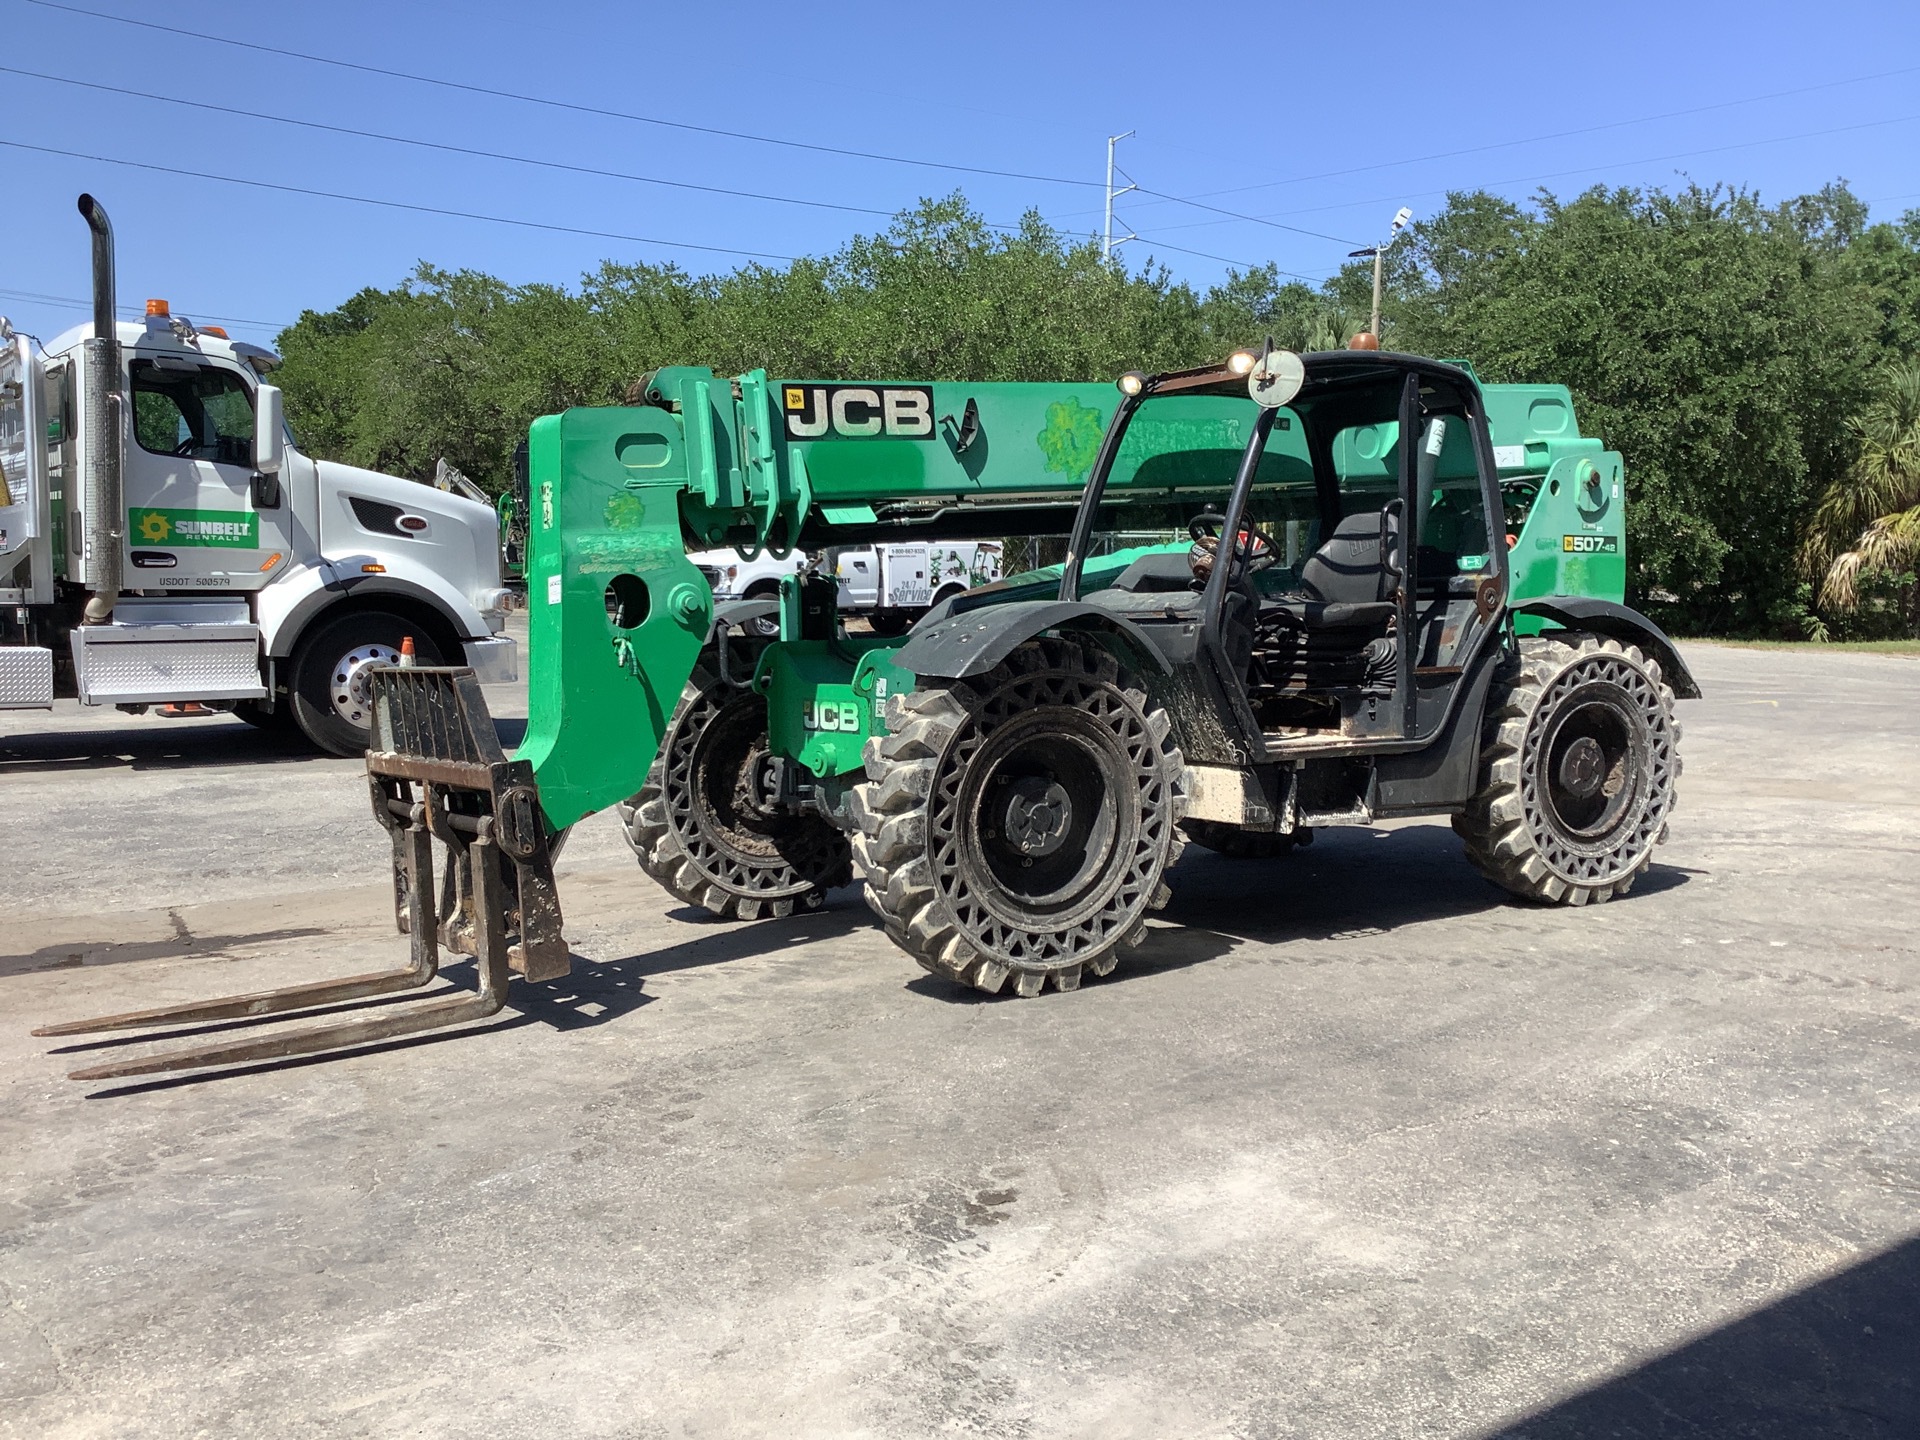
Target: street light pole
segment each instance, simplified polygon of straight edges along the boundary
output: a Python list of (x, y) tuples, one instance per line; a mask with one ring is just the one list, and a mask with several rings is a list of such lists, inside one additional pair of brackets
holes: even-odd
[(1409, 207), (1401, 207), (1392, 220), (1388, 238), (1379, 244), (1351, 252), (1349, 258), (1373, 257), (1373, 284), (1369, 334), (1377, 347), (1381, 323), (1384, 255), (1413, 216)]
[(1373, 277), (1372, 304), (1370, 322), (1370, 333), (1378, 337), (1380, 332), (1383, 279), (1383, 262), (1385, 250), (1385, 245), (1376, 245), (1373, 249)]

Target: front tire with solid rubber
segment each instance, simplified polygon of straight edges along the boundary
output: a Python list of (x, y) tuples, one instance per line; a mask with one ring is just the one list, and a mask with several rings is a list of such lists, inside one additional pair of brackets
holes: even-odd
[[(780, 810), (770, 802), (771, 756), (764, 695), (727, 684), (720, 676), (715, 651), (704, 651), (678, 702), (642, 791), (618, 807), (625, 835), (642, 868), (675, 897), (726, 919), (782, 918), (821, 907), (827, 891), (851, 883), (851, 853), (847, 837), (820, 816)], [(762, 644), (750, 639), (731, 643), (728, 667), (738, 675), (751, 674)]]
[(1070, 641), (1043, 639), (1024, 643), (996, 668), (978, 678), (930, 682), (888, 700), (888, 734), (868, 740), (865, 783), (854, 788), (855, 850), (865, 870), (865, 896), (893, 940), (930, 972), (978, 989), (1036, 996), (1049, 984), (1064, 992), (1113, 969), (1121, 949), (1144, 940), (1147, 915), (1169, 898), (1162, 876), (1181, 850), (1184, 764), (1167, 716), (1103, 649)]
[(1477, 794), (1453, 824), (1472, 862), (1490, 881), (1523, 898), (1566, 905), (1598, 903), (1626, 894), (1651, 863), (1653, 847), (1665, 840), (1681, 768), (1673, 697), (1657, 662), (1634, 647), (1593, 635), (1567, 633), (1520, 639), (1518, 655), (1489, 698)]

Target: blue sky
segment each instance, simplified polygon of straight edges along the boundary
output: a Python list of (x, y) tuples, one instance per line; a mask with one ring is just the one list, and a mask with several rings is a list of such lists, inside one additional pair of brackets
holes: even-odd
[[(824, 252), (918, 198), (962, 189), (991, 221), (1011, 223), (1030, 207), (1076, 233), (1099, 228), (1106, 135), (1132, 129), (1120, 161), (1143, 188), (1267, 220), (1242, 220), (1140, 193), (1119, 202), (1132, 264), (1155, 258), (1199, 286), (1266, 260), (1309, 278), (1329, 274), (1404, 203), (1427, 215), (1450, 189), (1484, 187), (1521, 199), (1543, 184), (1565, 195), (1593, 185), (1735, 182), (1775, 201), (1845, 176), (1881, 219), (1920, 205), (1920, 5), (1908, 3), (1657, 3), (1169, 5), (836, 5), (371, 4), (244, 6), (206, 1), (70, 0), (81, 8), (268, 46), (689, 125), (1039, 178), (976, 174), (739, 139), (448, 89), (131, 26), (19, 0), (0, 0), (0, 66), (231, 108), (221, 114), (0, 71), (0, 140), (99, 157), (87, 160), (0, 145), (0, 313), (47, 338), (82, 318), (87, 293), (86, 232), (72, 205), (82, 189), (101, 197), (117, 226), (122, 304), (165, 295), (178, 311), (262, 341), (306, 308), (331, 308), (365, 285), (394, 285), (421, 259), (523, 281), (572, 282), (603, 259), (673, 261), (700, 272), (746, 263), (727, 249), (782, 256)], [(270, 116), (818, 203), (810, 207), (571, 173), (287, 125)], [(711, 248), (704, 250), (454, 218), (128, 168), (110, 159)]]

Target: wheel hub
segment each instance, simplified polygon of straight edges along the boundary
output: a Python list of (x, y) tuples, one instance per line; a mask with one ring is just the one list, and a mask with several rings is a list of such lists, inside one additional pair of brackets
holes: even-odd
[(750, 778), (740, 797), (743, 809), (750, 810), (764, 818), (771, 818), (777, 813), (780, 788), (780, 759), (767, 751), (757, 751), (743, 768), (743, 776)]
[(363, 728), (369, 726), (369, 669), (376, 665), (396, 665), (400, 659), (399, 652), (387, 645), (373, 643), (357, 647), (341, 657), (332, 668), (329, 691), (334, 712), (351, 725)]
[(1653, 736), (1632, 692), (1624, 687), (1610, 662), (1601, 661), (1598, 675), (1562, 677), (1562, 694), (1549, 694), (1542, 703), (1544, 723), (1539, 735), (1540, 822), (1567, 864), (1599, 857), (1610, 851), (1644, 811), (1649, 792), (1644, 781)]
[(1010, 845), (1024, 856), (1036, 858), (1048, 856), (1058, 850), (1068, 833), (1073, 820), (1073, 806), (1067, 790), (1058, 781), (1036, 776), (1025, 776), (1007, 786), (1002, 831)]
[(1569, 794), (1588, 799), (1600, 790), (1607, 768), (1605, 752), (1597, 740), (1589, 736), (1581, 736), (1569, 745), (1561, 758), (1559, 780), (1561, 785)]

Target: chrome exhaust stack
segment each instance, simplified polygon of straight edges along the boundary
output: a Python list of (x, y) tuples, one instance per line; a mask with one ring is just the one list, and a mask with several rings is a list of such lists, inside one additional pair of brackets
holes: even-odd
[(83, 613), (85, 625), (108, 624), (123, 583), (124, 497), (122, 462), (125, 403), (121, 382), (121, 359), (116, 327), (115, 266), (113, 232), (104, 208), (89, 194), (82, 194), (76, 203), (92, 232), (92, 279), (93, 337), (83, 343), (88, 458), (83, 479), (83, 551), (90, 594)]

